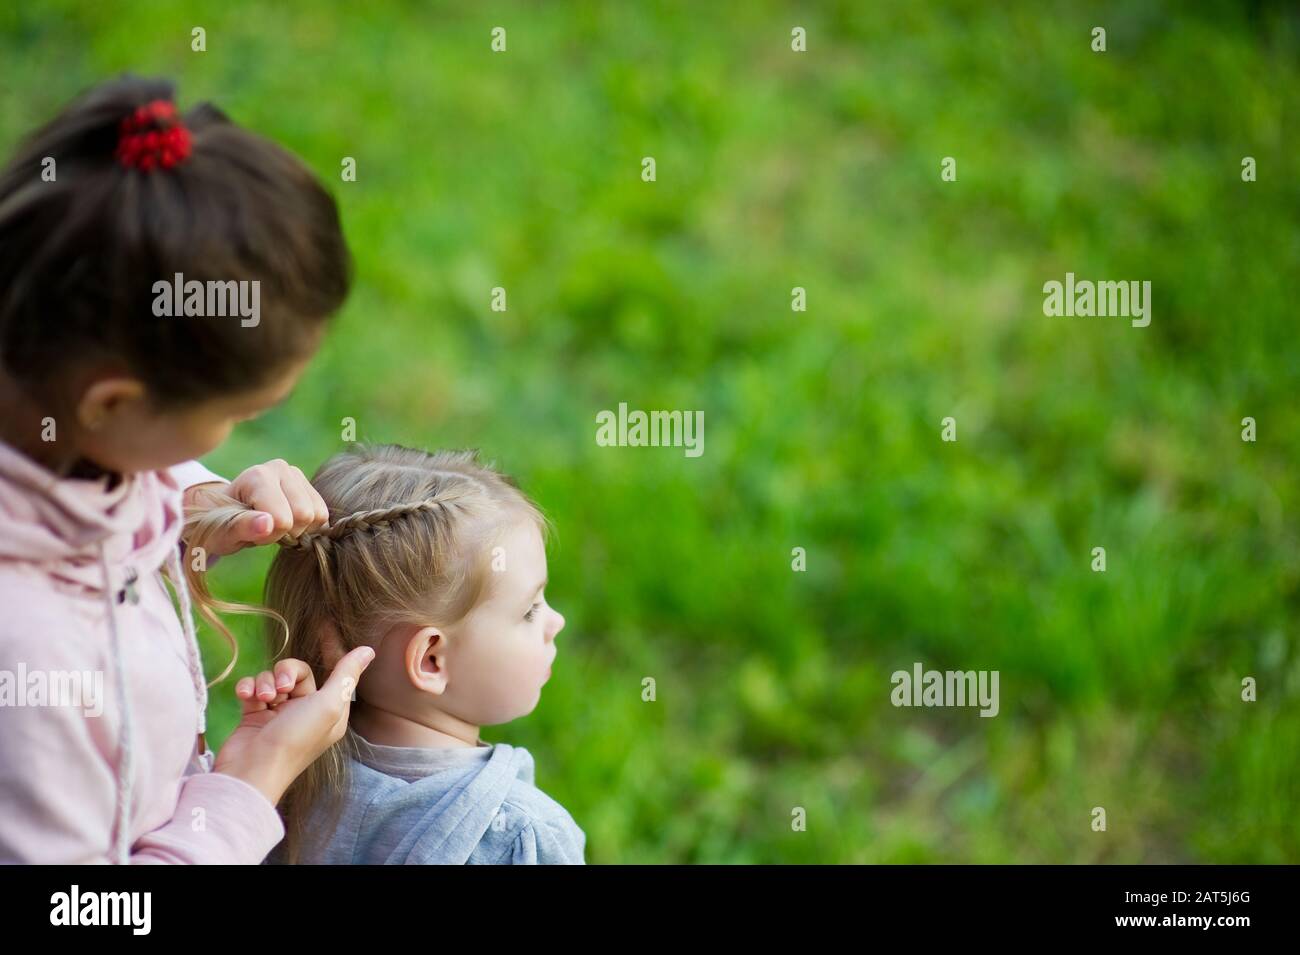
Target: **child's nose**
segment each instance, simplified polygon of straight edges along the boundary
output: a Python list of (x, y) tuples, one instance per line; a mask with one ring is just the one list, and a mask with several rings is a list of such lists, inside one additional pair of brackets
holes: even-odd
[(564, 627), (566, 622), (564, 616), (557, 611), (552, 610), (552, 616), (551, 625), (548, 632), (548, 639), (553, 639)]

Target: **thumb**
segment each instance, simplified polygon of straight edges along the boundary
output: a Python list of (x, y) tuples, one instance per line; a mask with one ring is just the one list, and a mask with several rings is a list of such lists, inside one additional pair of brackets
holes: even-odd
[(344, 704), (344, 714), (348, 710), (361, 674), (374, 659), (375, 652), (370, 646), (362, 646), (354, 649), (342, 657), (321, 689), (322, 693), (337, 694)]
[(260, 511), (248, 511), (238, 515), (231, 520), (228, 530), (229, 539), (236, 543), (246, 543), (253, 544), (261, 542), (273, 529), (274, 521), (271, 515)]

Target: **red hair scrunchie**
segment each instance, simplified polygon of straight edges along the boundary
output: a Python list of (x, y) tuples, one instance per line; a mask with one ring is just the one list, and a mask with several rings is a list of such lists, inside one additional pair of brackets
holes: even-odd
[(148, 171), (154, 168), (171, 169), (189, 157), (191, 150), (191, 135), (177, 115), (174, 104), (166, 100), (155, 100), (136, 109), (121, 122), (116, 157), (125, 167)]

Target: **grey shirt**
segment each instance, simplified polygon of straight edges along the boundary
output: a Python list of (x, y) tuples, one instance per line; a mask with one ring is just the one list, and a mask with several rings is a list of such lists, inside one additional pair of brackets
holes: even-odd
[[(584, 864), (585, 835), (566, 810), (534, 785), (534, 759), (526, 749), (503, 743), (443, 748), (396, 747), (374, 744), (349, 731), (360, 757), (348, 759), (347, 778), (341, 802), (325, 801), (309, 812), (300, 864)], [(282, 862), (283, 842), (265, 860), (272, 865)], [(330, 824), (337, 812), (337, 825)]]

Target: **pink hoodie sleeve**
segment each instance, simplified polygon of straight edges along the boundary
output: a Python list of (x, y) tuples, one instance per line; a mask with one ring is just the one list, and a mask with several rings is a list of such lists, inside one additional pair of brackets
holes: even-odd
[(193, 460), (172, 466), (168, 468), (182, 490), (194, 485), (212, 482), (228, 483), (226, 479), (218, 475), (207, 468), (197, 460)]
[[(71, 705), (0, 705), (0, 864), (81, 864), (113, 862), (112, 836), (118, 803), (115, 760), (118, 746), (118, 724), (107, 705), (99, 715)], [(141, 731), (152, 714), (140, 707), (133, 713), (137, 725), (131, 863), (194, 864), (259, 864), (284, 835), (283, 822), (273, 804), (252, 785), (229, 775), (207, 772), (177, 777), (149, 751)], [(10, 667), (20, 660), (29, 671), (80, 672), (91, 660), (75, 639), (52, 640), (49, 634), (68, 630), (68, 620), (27, 614), (17, 606), (0, 629), (0, 640)], [(9, 581), (0, 581), (0, 606), (19, 598)], [(105, 681), (106, 702), (113, 702), (111, 677)]]
[[(283, 822), (275, 808), (263, 794), (243, 780), (225, 774), (208, 772), (186, 777), (172, 821), (140, 837), (132, 848), (131, 864), (259, 864), (284, 836)], [(195, 822), (202, 817), (206, 828), (195, 832)]]

